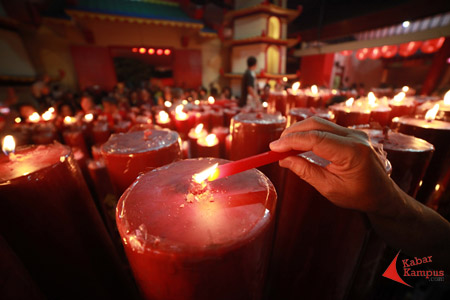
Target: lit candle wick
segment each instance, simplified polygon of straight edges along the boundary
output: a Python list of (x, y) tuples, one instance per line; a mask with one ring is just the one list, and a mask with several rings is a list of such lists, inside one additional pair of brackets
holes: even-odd
[(15, 141), (12, 135), (8, 135), (4, 137), (2, 144), (2, 150), (6, 156), (7, 155), (12, 161), (15, 157), (14, 152), (15, 152), (15, 148), (16, 146)]
[(428, 122), (432, 122), (435, 118), (437, 113), (438, 113), (439, 109), (439, 104), (435, 104), (432, 109), (428, 110), (425, 116), (425, 120)]
[(204, 192), (207, 187), (207, 185), (206, 180), (212, 177), (214, 177), (218, 170), (218, 163), (217, 163), (212, 166), (201, 172), (193, 175), (192, 178), (193, 181), (191, 186), (190, 193), (191, 194), (199, 194)]

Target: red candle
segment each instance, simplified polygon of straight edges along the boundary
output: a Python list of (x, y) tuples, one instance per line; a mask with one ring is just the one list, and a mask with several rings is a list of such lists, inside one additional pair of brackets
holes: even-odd
[(235, 115), (239, 113), (239, 109), (237, 108), (233, 108), (231, 109), (224, 109), (224, 123), (225, 127), (229, 127), (231, 122), (231, 120)]
[(268, 113), (272, 113), (273, 114), (279, 111), (282, 115), (286, 115), (287, 99), (287, 95), (286, 91), (271, 91), (269, 94), (268, 101), (267, 99), (268, 105)]
[(218, 127), (220, 126), (224, 126), (224, 114), (222, 109), (216, 111), (214, 110), (210, 112), (210, 128)]
[(116, 133), (124, 133), (128, 131), (131, 127), (131, 122), (129, 121), (118, 121), (113, 127), (113, 132)]
[(101, 145), (106, 142), (109, 138), (111, 134), (109, 127), (107, 122), (96, 122), (92, 130), (94, 145)]
[(178, 105), (175, 111), (175, 115), (174, 122), (176, 131), (179, 133), (182, 138), (186, 138), (189, 132), (190, 128), (190, 123), (188, 114), (183, 111), (183, 105)]
[(226, 158), (226, 138), (229, 134), (229, 128), (227, 127), (222, 127), (216, 127), (212, 129), (212, 133), (216, 135), (219, 141), (220, 154), (220, 158)]
[(17, 149), (14, 155), (0, 157), (0, 209), (5, 212), (0, 220), (0, 233), (20, 258), (45, 295), (49, 298), (83, 299), (87, 296), (100, 299), (105, 298), (128, 297), (130, 292), (116, 253), (99, 215), (86, 185), (68, 147), (58, 144), (52, 144)]
[(219, 140), (215, 134), (209, 134), (209, 135), (202, 137), (198, 138), (197, 141), (197, 151), (198, 157), (212, 157), (219, 158), (220, 156), (220, 149)]
[(300, 82), (297, 82), (292, 85), (292, 89), (288, 89), (287, 107), (286, 110), (287, 114), (292, 108), (301, 107), (307, 107), (307, 98), (304, 94), (303, 91), (299, 90), (300, 84)]
[[(145, 174), (137, 179), (121, 198), (118, 204), (116, 220), (130, 264), (143, 294), (146, 299), (187, 299), (261, 299), (271, 245), (273, 220), (276, 198), (274, 187), (266, 177), (256, 170), (250, 170), (222, 180), (204, 183), (194, 183), (192, 175), (210, 169), (214, 163), (223, 163), (227, 161), (215, 159), (200, 159), (180, 161)], [(202, 182), (200, 177), (195, 180)]]
[(292, 125), (297, 122), (301, 121), (313, 116), (317, 116), (326, 119), (330, 121), (334, 121), (334, 114), (329, 110), (325, 108), (302, 108), (298, 107), (296, 108), (292, 108), (289, 112), (288, 116), (287, 117), (287, 121), (288, 127)]
[(334, 105), (330, 107), (332, 111), (335, 116), (335, 119), (337, 124), (345, 127), (364, 124), (368, 124), (370, 119), (370, 114), (371, 114), (370, 110), (365, 108), (354, 105), (354, 99), (350, 98), (344, 103)]
[(450, 138), (450, 122), (439, 121), (437, 120), (428, 121), (421, 119), (417, 119), (409, 117), (402, 117), (393, 119), (393, 126), (397, 131), (423, 139), (434, 145), (436, 151), (433, 155), (428, 168), (425, 174), (422, 185), (417, 195), (417, 200), (422, 202), (435, 209), (447, 207), (450, 203), (439, 203), (443, 192), (447, 188), (450, 177), (449, 173), (450, 167)]
[(86, 145), (83, 133), (80, 129), (72, 128), (74, 129), (64, 131), (63, 133), (63, 137), (65, 144), (71, 147), (76, 147), (80, 149), (85, 155), (87, 158), (90, 154)]
[(388, 126), (391, 122), (391, 108), (389, 107), (380, 106), (371, 109), (370, 118), (370, 122), (375, 122), (379, 123), (382, 126)]
[(324, 103), (323, 102), (321, 96), (319, 93), (318, 88), (316, 85), (314, 85), (310, 87), (312, 88), (306, 90), (305, 93), (307, 100), (307, 107), (322, 107), (326, 104)]
[(195, 158), (198, 157), (197, 144), (197, 142), (198, 138), (205, 137), (209, 134), (207, 132), (204, 128), (204, 127), (203, 123), (199, 123), (196, 127), (191, 129), (189, 132), (188, 137), (190, 145), (190, 154), (191, 158)]
[(406, 93), (402, 92), (398, 94), (393, 98), (393, 99), (389, 101), (389, 105), (392, 109), (390, 117), (391, 118), (403, 116), (413, 115), (415, 110), (416, 105), (413, 98), (405, 98), (405, 94)]
[(125, 133), (113, 134), (108, 141), (101, 148), (102, 153), (112, 182), (116, 191), (117, 195), (121, 195), (126, 188), (133, 182), (140, 173), (146, 172), (172, 162), (181, 158), (181, 147), (178, 134), (175, 132), (167, 130), (148, 130), (146, 131), (140, 131)]
[(51, 123), (43, 123), (39, 124), (35, 124), (32, 136), (32, 140), (34, 144), (50, 144), (54, 142), (54, 141), (58, 139), (57, 132), (55, 126)]
[(198, 112), (195, 114), (196, 118), (195, 125), (202, 124), (203, 124), (205, 129), (208, 130), (210, 129), (210, 112), (206, 111), (202, 112)]
[(163, 128), (172, 129), (172, 123), (170, 118), (167, 112), (166, 112), (162, 110), (158, 112), (158, 113), (155, 117), (156, 121), (155, 123), (161, 127)]
[(387, 152), (387, 159), (392, 163), (392, 172), (391, 177), (397, 184), (400, 188), (413, 197), (415, 197), (419, 188), (434, 151), (433, 145), (422, 139), (416, 137), (395, 132), (388, 132), (384, 133), (380, 130), (370, 129), (363, 129), (369, 136), (372, 143), (376, 148), (379, 144), (383, 146), (383, 150)]

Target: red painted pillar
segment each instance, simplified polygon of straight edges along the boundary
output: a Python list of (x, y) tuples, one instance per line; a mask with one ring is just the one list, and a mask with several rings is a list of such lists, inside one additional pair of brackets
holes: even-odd
[(438, 52), (434, 55), (433, 61), (426, 78), (423, 85), (421, 92), (422, 95), (426, 95), (431, 93), (434, 90), (438, 83), (438, 81), (442, 74), (445, 68), (447, 59), (450, 55), (450, 38), (447, 37), (444, 43)]

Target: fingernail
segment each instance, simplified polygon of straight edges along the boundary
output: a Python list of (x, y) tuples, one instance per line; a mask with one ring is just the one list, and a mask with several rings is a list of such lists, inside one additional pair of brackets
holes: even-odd
[(271, 142), (269, 146), (277, 146), (279, 144), (279, 140), (278, 140)]

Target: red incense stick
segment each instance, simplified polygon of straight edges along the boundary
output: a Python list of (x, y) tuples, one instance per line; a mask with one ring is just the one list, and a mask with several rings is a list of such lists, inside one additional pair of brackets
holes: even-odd
[(302, 151), (293, 150), (285, 152), (278, 152), (270, 151), (236, 161), (221, 165), (219, 165), (213, 175), (210, 176), (209, 181), (211, 181), (233, 175), (250, 169), (255, 168), (275, 162), (283, 159), (290, 156), (295, 156), (299, 154), (304, 153)]

